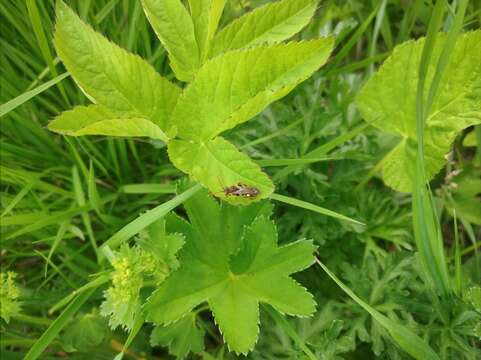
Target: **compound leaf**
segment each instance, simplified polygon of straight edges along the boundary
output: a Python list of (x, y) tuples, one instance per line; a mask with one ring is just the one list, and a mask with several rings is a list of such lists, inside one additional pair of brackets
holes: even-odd
[[(221, 137), (218, 137), (212, 140), (204, 142), (191, 142), (183, 140), (171, 140), (168, 145), (169, 156), (172, 162), (177, 168), (190, 175), (210, 190), (215, 196), (234, 204), (249, 204), (255, 201), (268, 197), (273, 191), (274, 187), (271, 181), (267, 175), (261, 171), (260, 167), (255, 163), (246, 155), (237, 150), (234, 145), (230, 143)], [(224, 189), (237, 184), (240, 184), (257, 189), (260, 193), (253, 198), (225, 194)]]
[(201, 61), (206, 58), (210, 43), (216, 32), (226, 1), (227, 0), (189, 0), (189, 5), (194, 25), (195, 34), (200, 54)]
[(178, 130), (178, 136), (183, 139), (200, 141), (209, 140), (222, 132), (248, 120), (260, 112), (271, 103), (281, 98), (287, 94), (297, 85), (306, 79), (326, 61), (333, 47), (333, 38), (324, 38), (316, 40), (301, 42), (294, 42), (258, 47), (226, 53), (209, 61), (200, 69), (195, 78), (182, 94), (172, 115), (171, 121), (175, 123)]
[(168, 138), (162, 130), (154, 123), (147, 119), (139, 117), (131, 117), (127, 114), (116, 114), (103, 106), (99, 105), (92, 105), (88, 106), (78, 106), (71, 110), (63, 113), (50, 122), (48, 126), (49, 130), (62, 134), (71, 136), (94, 135), (126, 136), (145, 137), (149, 137), (153, 139), (159, 139), (166, 142)]
[(169, 54), (169, 58), (172, 69), (179, 80), (186, 81), (190, 81), (199, 66), (199, 51), (196, 40), (193, 21), (187, 10), (180, 0), (141, 0), (144, 11), (157, 36), (164, 46)]
[(180, 89), (162, 77), (144, 60), (138, 56), (130, 53), (112, 43), (85, 23), (67, 6), (62, 1), (58, 1), (56, 10), (57, 20), (54, 41), (57, 52), (69, 72), (87, 96), (95, 103), (106, 107), (117, 113), (121, 113), (128, 117), (138, 117), (152, 121), (166, 133), (170, 133), (166, 121), (175, 104), (180, 93)]
[(205, 331), (197, 326), (195, 313), (191, 313), (176, 322), (166, 326), (156, 326), (152, 332), (150, 342), (152, 346), (168, 346), (169, 350), (169, 353), (175, 356), (179, 359), (184, 359), (190, 352), (199, 353), (204, 349), (204, 342), (203, 342)]
[[(419, 65), (425, 39), (411, 41), (397, 47), (375, 75), (367, 82), (357, 97), (357, 104), (365, 120), (382, 130), (401, 136), (399, 143), (386, 158), (383, 174), (384, 181), (390, 186), (400, 191), (411, 192), (417, 144), (416, 135), (416, 94)], [(458, 39), (448, 65), (443, 74), (439, 90), (425, 124), (425, 162), (427, 179), (432, 179), (445, 163), (445, 158), (455, 137), (462, 129), (481, 122), (481, 53), (479, 49), (481, 45), (481, 31), (474, 31), (461, 35)], [(427, 74), (427, 84), (433, 79), (436, 64), (446, 40), (445, 34), (439, 34)]]
[[(191, 255), (194, 250), (198, 253), (208, 252), (213, 240), (206, 238), (207, 234), (201, 231), (194, 225), (186, 237), (186, 245), (181, 256), (181, 265), (159, 288), (149, 299), (146, 308), (148, 319), (158, 324), (167, 324), (181, 318), (190, 312), (192, 308), (204, 302), (208, 303), (224, 338), (231, 350), (237, 353), (246, 353), (252, 349), (256, 342), (259, 329), (259, 303), (269, 303), (281, 312), (301, 316), (310, 316), (315, 310), (315, 302), (312, 295), (288, 276), (309, 266), (314, 262), (314, 247), (311, 242), (302, 241), (278, 247), (275, 225), (266, 217), (260, 214), (248, 225), (240, 239), (232, 239), (229, 227), (220, 227), (220, 231), (216, 236), (228, 244), (214, 256), (224, 260), (208, 263)], [(275, 258), (284, 258), (287, 250), (297, 248), (297, 252), (290, 252), (289, 267), (277, 266)], [(185, 226), (176, 216), (167, 220), (169, 229), (169, 220), (174, 222), (173, 227), (177, 230)], [(263, 214), (262, 206), (253, 204), (253, 213)], [(239, 211), (239, 218), (244, 207), (229, 207), (230, 212)], [(201, 203), (195, 202), (190, 205), (197, 207), (197, 212), (202, 209)], [(215, 215), (219, 223), (224, 219), (220, 215)], [(234, 244), (240, 244), (240, 250), (235, 249)]]
[(244, 15), (223, 28), (214, 38), (211, 51), (211, 58), (227, 51), (258, 45), (264, 43), (273, 43), (280, 42), (289, 38), (297, 33), (308, 24), (314, 14), (317, 7), (318, 0), (283, 0), (262, 6)]

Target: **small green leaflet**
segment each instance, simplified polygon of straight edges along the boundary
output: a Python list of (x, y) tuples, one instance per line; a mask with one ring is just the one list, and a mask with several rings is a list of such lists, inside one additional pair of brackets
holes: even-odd
[(226, 0), (188, 0), (189, 6), (194, 25), (194, 29), (200, 54), (201, 61), (203, 62), (207, 56), (211, 42), (211, 41), (215, 34), (226, 2)]
[(51, 130), (61, 134), (73, 136), (92, 135), (126, 136), (149, 137), (153, 139), (158, 139), (167, 142), (168, 139), (164, 132), (154, 123), (148, 119), (122, 114), (116, 114), (108, 109), (100, 105), (91, 105), (89, 106), (77, 106), (72, 110), (64, 112), (49, 123), (48, 128)]
[[(62, 1), (58, 1), (56, 12), (57, 19), (54, 42), (57, 52), (71, 75), (87, 96), (96, 104), (105, 106), (117, 114), (122, 114), (128, 118), (141, 118), (151, 121), (167, 134), (172, 135), (171, 129), (166, 129), (166, 121), (175, 104), (180, 93), (180, 88), (171, 83), (162, 77), (145, 61), (136, 55), (129, 53), (109, 41), (86, 24), (68, 7)], [(74, 131), (78, 131), (79, 127), (75, 127)], [(110, 117), (104, 120), (112, 120)]]
[(283, 0), (273, 2), (257, 8), (237, 19), (222, 29), (215, 37), (213, 41), (210, 56), (214, 57), (224, 52), (264, 44), (276, 43), (288, 39), (297, 33), (308, 24), (314, 14), (319, 0)]
[[(184, 172), (190, 174), (193, 178), (201, 183), (211, 191), (215, 196), (234, 204), (250, 204), (254, 200), (259, 200), (267, 197), (274, 191), (274, 185), (267, 175), (261, 171), (260, 167), (246, 155), (237, 150), (235, 146), (221, 137), (218, 137), (213, 140), (199, 143), (180, 140), (171, 140), (168, 145), (169, 156), (173, 164), (178, 168)], [(246, 186), (253, 187), (261, 192), (255, 199), (234, 196), (225, 194), (224, 189), (235, 184), (242, 184)]]
[[(387, 59), (376, 74), (362, 88), (357, 98), (357, 104), (364, 119), (379, 129), (400, 136), (400, 143), (386, 156), (382, 179), (390, 186), (397, 190), (411, 192), (417, 144), (416, 139), (416, 94), (419, 66), (424, 39), (416, 41), (409, 41), (395, 48), (392, 55)], [(428, 180), (433, 178), (445, 164), (445, 156), (449, 151), (452, 143), (458, 133), (466, 127), (481, 123), (481, 40), (481, 31), (477, 30), (460, 35), (442, 78), (439, 90), (425, 124), (425, 159), (426, 173)], [(438, 34), (426, 81), (429, 85), (434, 74), (436, 64), (446, 40), (446, 34)]]
[(200, 64), (199, 51), (195, 36), (193, 20), (185, 7), (180, 0), (141, 0), (144, 11), (152, 27), (169, 54), (170, 65), (176, 76), (179, 80), (186, 81), (191, 80)]
[(180, 255), (181, 266), (166, 279), (148, 300), (145, 308), (148, 320), (160, 325), (168, 325), (188, 314), (197, 305), (207, 302), (229, 348), (237, 353), (246, 353), (252, 349), (256, 342), (259, 329), (259, 302), (268, 303), (282, 313), (299, 316), (310, 316), (315, 310), (316, 305), (311, 294), (291, 278), (290, 274), (303, 270), (313, 264), (315, 247), (311, 241), (298, 241), (282, 246), (278, 246), (275, 226), (267, 216), (270, 209), (262, 202), (246, 207), (234, 207), (222, 202), (221, 206), (204, 191), (195, 196), (185, 204), (189, 217), (190, 223), (173, 215), (167, 217), (167, 231), (182, 233), (186, 236), (186, 243)]
[(233, 51), (217, 57), (207, 62), (199, 71), (195, 78), (183, 92), (171, 117), (171, 123), (177, 127), (178, 135), (181, 139), (200, 141), (210, 140), (222, 132), (250, 119), (262, 111), (271, 103), (285, 96), (296, 86), (309, 77), (326, 62), (334, 44), (333, 38), (325, 38), (315, 40), (256, 47), (250, 49)]
[(178, 359), (183, 359), (187, 356), (189, 352), (200, 353), (204, 348), (204, 337), (205, 331), (197, 326), (195, 313), (190, 313), (174, 323), (164, 326), (156, 326), (152, 332), (150, 342), (152, 346), (168, 346), (170, 354), (174, 355)]

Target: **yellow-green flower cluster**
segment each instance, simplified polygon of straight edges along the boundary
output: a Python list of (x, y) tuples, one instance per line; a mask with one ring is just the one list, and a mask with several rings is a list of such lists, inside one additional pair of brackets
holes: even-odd
[(20, 310), (20, 305), (18, 301), (20, 294), (18, 287), (15, 284), (14, 280), (17, 275), (13, 272), (9, 272), (5, 273), (1, 272), (0, 275), (0, 317), (4, 319), (8, 323), (11, 317), (18, 313)]
[(113, 328), (120, 326), (127, 329), (131, 329), (135, 320), (135, 316), (140, 310), (139, 292), (143, 285), (142, 267), (139, 261), (140, 257), (139, 248), (130, 249), (127, 245), (121, 249), (112, 263), (114, 270), (111, 277), (112, 281), (112, 285), (104, 292), (105, 300), (101, 306), (101, 313), (105, 316), (110, 316), (109, 324)]

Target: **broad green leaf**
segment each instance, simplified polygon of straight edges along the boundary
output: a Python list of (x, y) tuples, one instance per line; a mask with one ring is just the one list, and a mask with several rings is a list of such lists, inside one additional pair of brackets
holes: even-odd
[(152, 332), (150, 342), (152, 346), (168, 346), (169, 350), (169, 353), (175, 356), (179, 359), (184, 359), (190, 352), (199, 353), (204, 349), (204, 337), (205, 331), (196, 325), (196, 317), (194, 313), (191, 313), (176, 322), (166, 326), (156, 326)]
[(52, 121), (48, 125), (49, 130), (62, 134), (71, 136), (94, 135), (126, 136), (149, 137), (153, 139), (159, 139), (166, 142), (168, 139), (164, 132), (154, 123), (147, 119), (136, 117), (129, 117), (128, 114), (116, 114), (103, 106), (99, 105), (92, 105), (88, 106), (79, 106), (58, 116)]
[(226, 1), (227, 0), (189, 0), (189, 5), (194, 25), (194, 29), (201, 60), (204, 61), (209, 50), (210, 43), (216, 32)]
[[(301, 241), (278, 247), (276, 229), (273, 223), (263, 215), (259, 215), (247, 226), (240, 239), (233, 239), (227, 226), (219, 227), (220, 231), (216, 234), (208, 234), (198, 229), (194, 224), (190, 225), (177, 217), (167, 219), (167, 228), (172, 228), (178, 231), (185, 227), (186, 244), (181, 255), (181, 266), (159, 288), (149, 299), (146, 308), (148, 319), (158, 324), (168, 324), (181, 318), (190, 312), (197, 305), (207, 302), (229, 348), (237, 353), (246, 353), (252, 349), (256, 342), (259, 329), (259, 303), (269, 303), (280, 312), (298, 316), (310, 316), (315, 310), (315, 302), (311, 294), (288, 276), (308, 267), (314, 262), (313, 253), (315, 249), (311, 242)], [(195, 208), (195, 213), (209, 215), (212, 205), (205, 207), (200, 194), (197, 203), (193, 197), (186, 205)], [(211, 248), (216, 241), (224, 242), (224, 246), (219, 247), (208, 262), (194, 254), (212, 253)], [(210, 221), (223, 224), (223, 216), (215, 215), (224, 212), (218, 206)], [(242, 207), (229, 207), (232, 214), (237, 210), (237, 218), (241, 217)], [(253, 213), (262, 212), (261, 207), (255, 204)], [(235, 249), (236, 244), (240, 244), (240, 250)]]
[[(419, 66), (424, 39), (411, 41), (397, 47), (375, 75), (367, 82), (357, 97), (357, 104), (365, 120), (382, 130), (400, 136), (400, 142), (387, 156), (383, 170), (384, 181), (390, 186), (400, 191), (411, 192), (417, 146), (416, 135), (416, 94)], [(427, 116), (424, 133), (426, 177), (431, 180), (445, 163), (445, 155), (449, 152), (451, 144), (456, 136), (462, 129), (481, 122), (481, 53), (479, 49), (481, 45), (481, 31), (474, 31), (459, 36), (449, 62), (443, 74), (438, 91), (430, 112)], [(433, 59), (430, 63), (427, 74), (426, 82), (430, 83), (434, 75), (435, 65), (445, 43), (446, 35), (439, 34), (433, 52)]]
[[(214, 138), (216, 139), (203, 142), (191, 142), (183, 140), (171, 140), (168, 145), (169, 156), (172, 162), (177, 168), (190, 175), (210, 190), (215, 196), (234, 204), (249, 204), (255, 201), (268, 197), (273, 191), (274, 187), (271, 181), (267, 175), (261, 171), (260, 167), (255, 163), (246, 155), (242, 153), (232, 144), (221, 137)], [(256, 196), (252, 198), (230, 195), (226, 195), (224, 191), (227, 187), (233, 186), (238, 184), (257, 189), (260, 193)]]
[(186, 81), (190, 81), (198, 68), (200, 64), (199, 55), (199, 49), (196, 40), (196, 35), (194, 31), (194, 25), (190, 15), (180, 0), (141, 0), (144, 11), (157, 36), (169, 53), (169, 58), (172, 69), (179, 80)]
[(174, 107), (180, 93), (180, 89), (162, 77), (145, 61), (136, 55), (129, 53), (111, 42), (88, 26), (67, 6), (62, 1), (58, 1), (56, 10), (57, 20), (54, 42), (58, 53), (69, 72), (88, 97), (95, 103), (106, 107), (117, 113), (124, 113), (128, 117), (136, 117), (150, 120), (166, 133), (172, 133), (166, 126), (166, 119)]
[(179, 137), (186, 140), (204, 141), (209, 140), (222, 132), (248, 120), (259, 113), (272, 102), (281, 98), (287, 94), (297, 85), (313, 74), (328, 58), (333, 46), (333, 38), (324, 38), (316, 40), (301, 42), (293, 42), (254, 48), (227, 53), (209, 61), (200, 69), (195, 78), (181, 96), (171, 117), (171, 122), (177, 126)]
[(214, 38), (211, 51), (211, 58), (224, 52), (257, 45), (264, 43), (276, 43), (288, 39), (297, 33), (308, 24), (314, 14), (319, 0), (281, 0), (260, 7), (250, 12), (234, 21), (222, 29)]
[(65, 350), (69, 352), (80, 351), (84, 351), (89, 348), (100, 344), (107, 340), (107, 336), (109, 335), (109, 329), (105, 320), (96, 314), (91, 313), (89, 314), (84, 314), (73, 321), (64, 331), (62, 338)]

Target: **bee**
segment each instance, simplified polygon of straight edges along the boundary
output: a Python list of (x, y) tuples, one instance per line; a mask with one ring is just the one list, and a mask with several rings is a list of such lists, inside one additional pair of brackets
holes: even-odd
[(232, 196), (249, 198), (253, 198), (257, 197), (260, 193), (259, 189), (255, 187), (249, 186), (245, 184), (239, 183), (238, 184), (227, 187), (226, 186), (223, 190), (225, 196)]

